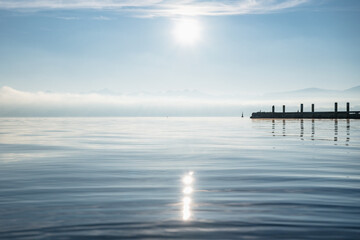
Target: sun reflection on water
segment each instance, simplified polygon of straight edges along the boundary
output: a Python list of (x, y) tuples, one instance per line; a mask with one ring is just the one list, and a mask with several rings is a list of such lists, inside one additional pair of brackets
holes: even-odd
[(182, 208), (183, 206), (182, 212), (183, 220), (186, 221), (190, 220), (191, 216), (192, 216), (191, 207), (192, 200), (191, 195), (193, 191), (193, 187), (192, 184), (194, 181), (193, 172), (191, 171), (184, 176), (182, 180), (183, 180), (184, 187), (183, 190), (184, 197), (183, 198), (183, 203)]

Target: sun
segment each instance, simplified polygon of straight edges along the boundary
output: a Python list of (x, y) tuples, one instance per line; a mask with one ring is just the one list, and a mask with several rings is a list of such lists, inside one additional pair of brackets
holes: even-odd
[(201, 26), (199, 22), (195, 19), (179, 19), (175, 21), (175, 24), (173, 32), (174, 37), (177, 42), (182, 45), (193, 45), (198, 42), (201, 38)]

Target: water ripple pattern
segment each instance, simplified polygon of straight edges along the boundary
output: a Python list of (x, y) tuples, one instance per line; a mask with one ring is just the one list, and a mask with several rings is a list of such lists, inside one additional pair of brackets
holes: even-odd
[(310, 120), (285, 119), (252, 120), (245, 118), (163, 118), (0, 118), (0, 239), (219, 239), (360, 239), (360, 120)]

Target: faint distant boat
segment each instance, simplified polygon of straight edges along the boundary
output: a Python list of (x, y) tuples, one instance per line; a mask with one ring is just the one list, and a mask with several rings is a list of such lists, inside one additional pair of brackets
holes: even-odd
[(300, 104), (300, 111), (294, 112), (286, 112), (285, 109), (285, 105), (283, 105), (283, 111), (281, 112), (275, 112), (275, 106), (272, 106), (272, 112), (256, 112), (252, 113), (251, 118), (256, 118), (254, 119), (261, 118), (298, 118), (321, 119), (360, 119), (360, 111), (350, 111), (350, 105), (349, 101), (346, 105), (346, 111), (338, 111), (338, 106), (337, 102), (335, 102), (334, 107), (334, 111), (330, 112), (315, 112), (315, 107), (313, 103), (311, 107), (311, 112), (304, 112), (303, 109), (303, 104)]

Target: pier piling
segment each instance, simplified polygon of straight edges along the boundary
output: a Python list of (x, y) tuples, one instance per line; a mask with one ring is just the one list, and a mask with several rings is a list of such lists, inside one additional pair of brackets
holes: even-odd
[(338, 104), (336, 101), (334, 104), (334, 112), (337, 113), (338, 111)]
[(335, 118), (337, 118), (338, 108), (338, 104), (336, 101), (334, 104), (334, 110)]
[(311, 104), (311, 117), (314, 118), (315, 112), (315, 105), (313, 104)]
[(282, 112), (275, 112), (275, 105), (272, 105), (272, 112), (260, 112), (262, 111), (252, 113), (251, 118), (281, 118), (286, 119), (284, 118), (313, 119), (360, 119), (360, 111), (350, 111), (350, 104), (348, 101), (346, 104), (346, 111), (338, 111), (338, 102), (334, 102), (334, 111), (319, 111), (315, 112), (315, 104), (311, 104), (311, 112), (304, 112), (304, 106), (302, 102), (300, 105), (300, 111), (298, 110), (295, 112), (286, 112), (286, 106), (282, 104)]
[(285, 105), (283, 105), (283, 110), (282, 117), (285, 117)]

